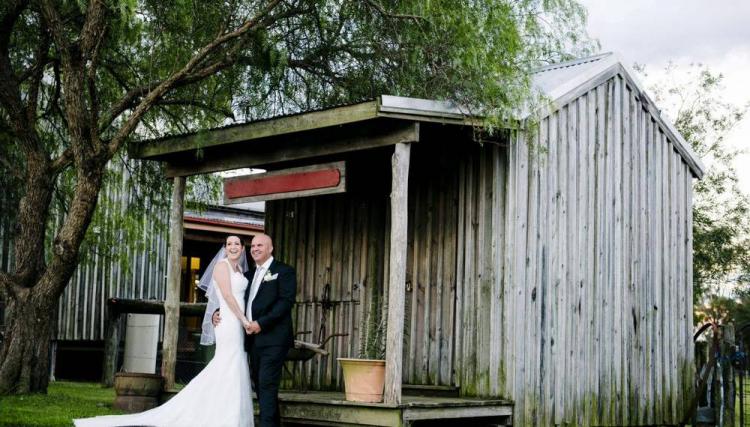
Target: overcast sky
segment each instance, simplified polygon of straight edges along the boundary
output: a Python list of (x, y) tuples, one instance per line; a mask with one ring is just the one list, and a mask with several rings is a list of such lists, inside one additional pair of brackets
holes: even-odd
[[(712, 71), (723, 73), (725, 80), (725, 99), (741, 106), (750, 102), (750, 0), (630, 0), (626, 1), (602, 0), (579, 0), (589, 11), (588, 33), (599, 40), (603, 51), (613, 51), (619, 53), (628, 66), (634, 63), (646, 65), (648, 73), (656, 75), (670, 61), (682, 66), (694, 63), (706, 64)], [(730, 135), (729, 142), (734, 146), (750, 151), (750, 117), (747, 117)], [(739, 157), (736, 165), (745, 192), (750, 194), (750, 152)], [(650, 81), (644, 81), (647, 87)]]

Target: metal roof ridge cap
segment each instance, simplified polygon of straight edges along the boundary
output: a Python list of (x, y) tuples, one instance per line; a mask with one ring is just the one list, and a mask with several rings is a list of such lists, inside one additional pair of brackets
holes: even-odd
[(383, 94), (378, 97), (377, 110), (378, 113), (398, 113), (411, 114), (421, 116), (446, 117), (464, 119), (470, 115), (464, 113), (460, 107), (451, 101), (421, 98), (407, 97)]
[(609, 73), (618, 64), (617, 60), (602, 62), (602, 63), (584, 73), (579, 73), (574, 77), (559, 85), (550, 92), (546, 94), (553, 102), (573, 91), (585, 85), (589, 82), (594, 80), (601, 75)]
[(547, 65), (531, 70), (529, 74), (537, 74), (570, 67), (587, 64), (598, 61), (604, 59), (609, 56), (616, 56), (617, 54), (611, 51), (610, 51), (587, 57), (574, 59), (557, 63)]

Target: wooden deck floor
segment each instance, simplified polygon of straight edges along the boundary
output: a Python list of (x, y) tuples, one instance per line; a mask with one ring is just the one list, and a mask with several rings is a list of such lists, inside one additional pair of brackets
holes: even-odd
[(317, 392), (311, 391), (306, 393), (283, 391), (279, 394), (282, 418), (285, 423), (292, 424), (339, 426), (386, 426), (393, 427), (446, 426), (496, 426), (509, 425), (512, 419), (513, 404), (509, 401), (440, 397), (404, 396), (401, 405), (371, 404), (346, 401), (342, 392)]

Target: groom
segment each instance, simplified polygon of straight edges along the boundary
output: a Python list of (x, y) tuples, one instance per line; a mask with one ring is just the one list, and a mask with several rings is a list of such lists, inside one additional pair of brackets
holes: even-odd
[[(273, 247), (271, 238), (264, 234), (258, 234), (252, 240), (250, 253), (253, 261), (245, 275), (248, 280), (248, 285), (245, 293), (246, 315), (250, 323), (246, 328), (245, 347), (250, 359), (251, 378), (257, 395), (260, 423), (261, 427), (280, 427), (280, 415), (278, 403), (278, 394), (284, 361), (289, 349), (293, 344), (293, 335), (291, 311), (296, 297), (296, 274), (293, 268), (274, 259), (272, 255)], [(218, 314), (214, 314), (214, 326), (220, 321)]]
[(246, 328), (245, 348), (250, 358), (251, 378), (255, 386), (260, 413), (260, 427), (280, 427), (280, 416), (278, 402), (278, 394), (284, 361), (289, 349), (293, 344), (293, 333), (291, 312), (296, 296), (296, 274), (293, 268), (274, 259), (272, 255), (273, 245), (271, 238), (263, 233), (252, 238), (250, 254), (254, 262), (245, 274), (249, 282), (245, 295), (246, 307), (246, 316), (251, 323)]

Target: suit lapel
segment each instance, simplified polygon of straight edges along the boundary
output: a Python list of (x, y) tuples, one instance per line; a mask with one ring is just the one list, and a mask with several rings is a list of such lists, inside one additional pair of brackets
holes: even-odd
[(260, 278), (260, 281), (258, 286), (258, 290), (255, 297), (257, 299), (259, 294), (260, 294), (265, 284), (264, 279), (265, 275), (273, 275), (274, 267), (277, 261), (274, 259), (267, 269), (263, 274), (263, 277)]
[(251, 288), (252, 284), (252, 280), (254, 276), (256, 268), (253, 263), (253, 267), (250, 268), (246, 273), (246, 277), (248, 280), (248, 285), (246, 288), (244, 296), (244, 300), (246, 305), (247, 305), (249, 298)]

